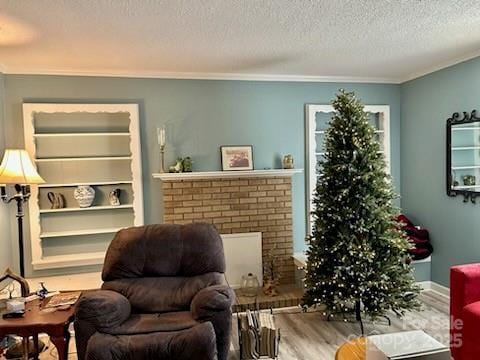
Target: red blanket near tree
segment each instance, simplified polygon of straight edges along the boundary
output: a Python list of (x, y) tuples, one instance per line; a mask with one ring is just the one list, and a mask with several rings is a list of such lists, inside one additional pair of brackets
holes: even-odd
[(414, 246), (409, 252), (413, 260), (419, 260), (424, 259), (430, 256), (433, 252), (433, 248), (430, 243), (429, 234), (428, 230), (415, 225), (404, 215), (402, 214), (398, 216), (397, 221), (401, 223), (403, 229), (406, 233), (408, 237), (410, 243)]

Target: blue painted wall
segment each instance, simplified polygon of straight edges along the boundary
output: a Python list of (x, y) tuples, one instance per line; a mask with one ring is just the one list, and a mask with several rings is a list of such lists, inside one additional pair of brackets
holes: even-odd
[(480, 206), (462, 202), (462, 198), (451, 198), (446, 195), (445, 173), (446, 161), (446, 119), (456, 112), (469, 111), (480, 108), (480, 57), (472, 60), (447, 68), (401, 85), (401, 115), (402, 119), (401, 136), (402, 140), (401, 155), (401, 182), (402, 204), (404, 211), (418, 223), (429, 229), (435, 250), (432, 262), (432, 281), (449, 286), (449, 269), (450, 265), (480, 261)]
[[(9, 224), (10, 209), (5, 205), (0, 203), (0, 228), (2, 231), (2, 235), (0, 238), (0, 272), (2, 272), (6, 267), (11, 265), (12, 249), (10, 236), (8, 236), (10, 233), (10, 222)], [(1, 72), (0, 75), (0, 153), (3, 157), (3, 151), (5, 147), (5, 109), (4, 105), (5, 99), (4, 76)]]
[[(304, 126), (305, 122), (304, 107), (307, 103), (329, 103), (338, 89), (343, 88), (355, 91), (365, 104), (387, 104), (391, 106), (392, 158), (392, 171), (396, 187), (400, 190), (400, 86), (384, 84), (359, 84), (227, 81), (144, 79), (127, 78), (5, 75), (8, 146), (23, 146), (22, 107), (23, 101), (50, 102), (136, 102), (140, 104), (142, 153), (144, 180), (146, 223), (159, 222), (162, 213), (159, 182), (150, 178), (152, 173), (158, 170), (158, 151), (155, 130), (161, 124), (167, 125), (169, 147), (167, 151), (170, 162), (177, 155), (193, 155), (195, 170), (220, 170), (219, 146), (227, 144), (253, 144), (255, 168), (280, 167), (279, 158), (286, 153), (293, 154), (296, 167), (304, 168)], [(294, 180), (293, 198), (295, 251), (304, 250), (305, 224), (305, 175), (297, 175)]]

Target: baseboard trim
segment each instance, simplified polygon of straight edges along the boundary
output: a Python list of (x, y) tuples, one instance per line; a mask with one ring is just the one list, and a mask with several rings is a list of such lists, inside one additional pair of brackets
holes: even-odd
[(449, 288), (432, 281), (424, 281), (420, 282), (416, 283), (422, 288), (422, 291), (432, 291), (440, 295), (445, 297), (450, 298), (450, 290)]

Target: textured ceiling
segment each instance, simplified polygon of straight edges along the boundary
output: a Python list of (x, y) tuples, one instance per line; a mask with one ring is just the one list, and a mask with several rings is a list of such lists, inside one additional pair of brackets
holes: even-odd
[(323, 77), (363, 79), (382, 81), (402, 81), (478, 54), (480, 42), (480, 0), (124, 0), (0, 0), (0, 63), (6, 73), (61, 73), (150, 76), (195, 77), (247, 77), (253, 75), (276, 78), (300, 77)]

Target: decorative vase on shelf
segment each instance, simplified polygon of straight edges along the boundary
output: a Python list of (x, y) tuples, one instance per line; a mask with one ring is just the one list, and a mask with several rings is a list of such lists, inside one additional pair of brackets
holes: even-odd
[(121, 189), (113, 189), (109, 194), (109, 201), (110, 205), (115, 206), (120, 206), (120, 197)]
[(294, 164), (293, 157), (291, 154), (288, 154), (283, 157), (282, 163), (283, 169), (292, 169), (294, 168)]
[(476, 185), (476, 177), (473, 175), (467, 175), (463, 176), (463, 182), (465, 186), (472, 186)]
[(248, 275), (246, 275), (242, 276), (241, 293), (243, 296), (252, 297), (257, 296), (260, 285), (257, 276), (252, 274), (253, 273), (248, 273)]
[(47, 193), (47, 197), (51, 204), (51, 209), (58, 209), (65, 208), (65, 200), (64, 196), (61, 193), (49, 192)]
[(91, 186), (87, 185), (79, 185), (74, 191), (74, 197), (75, 199), (78, 203), (80, 208), (85, 208), (90, 207), (93, 203), (95, 196), (95, 191)]

